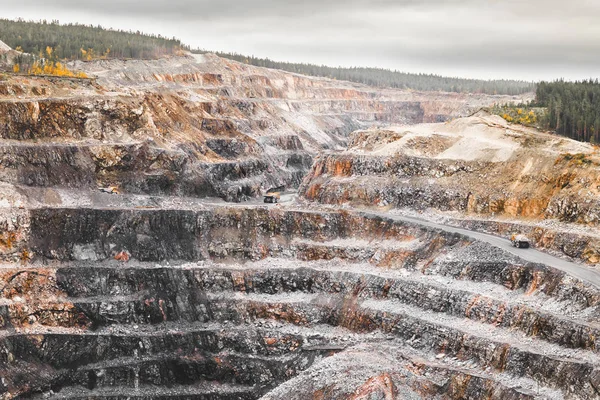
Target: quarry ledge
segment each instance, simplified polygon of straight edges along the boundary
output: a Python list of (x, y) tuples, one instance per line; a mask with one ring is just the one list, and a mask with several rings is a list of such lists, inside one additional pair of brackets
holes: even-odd
[[(366, 260), (387, 268), (417, 268), (420, 263), (438, 254), (441, 246), (455, 247), (472, 246), (482, 241), (499, 251), (477, 262), (496, 262), (527, 266), (530, 270), (551, 271), (599, 286), (600, 280), (595, 270), (531, 249), (524, 251), (511, 248), (507, 239), (417, 219), (408, 218), (389, 213), (379, 213), (356, 210), (308, 209), (300, 207), (272, 207), (257, 205), (216, 205), (197, 203), (192, 207), (184, 209), (143, 207), (43, 207), (24, 210), (22, 240), (21, 247), (32, 253), (39, 260), (76, 261), (96, 261), (110, 259), (122, 252), (140, 261), (196, 261), (226, 258), (257, 260), (272, 256), (311, 259), (319, 257)], [(398, 246), (389, 246), (396, 241)]]

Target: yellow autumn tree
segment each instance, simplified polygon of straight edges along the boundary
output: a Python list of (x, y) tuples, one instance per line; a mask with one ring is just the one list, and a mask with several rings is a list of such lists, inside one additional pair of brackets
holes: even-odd
[(17, 64), (14, 64), (13, 67), (13, 72), (15, 73), (19, 73), (20, 71), (20, 66), (17, 62)]
[(66, 77), (87, 78), (86, 74), (82, 72), (75, 73), (70, 70), (63, 64), (59, 62), (43, 61), (36, 61), (29, 69), (28, 73), (32, 75), (50, 75), (55, 76)]
[(28, 74), (33, 75), (41, 75), (44, 73), (43, 68), (43, 67), (40, 62), (36, 61), (31, 66), (28, 71)]
[(90, 61), (96, 58), (94, 52), (95, 51), (91, 48), (89, 48), (86, 50), (82, 48), (80, 50), (82, 54), (83, 59), (87, 61)]

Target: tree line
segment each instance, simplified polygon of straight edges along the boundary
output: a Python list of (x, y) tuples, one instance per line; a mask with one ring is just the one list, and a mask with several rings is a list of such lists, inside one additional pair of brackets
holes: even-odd
[[(509, 80), (482, 80), (446, 77), (430, 74), (421, 74), (407, 73), (380, 68), (347, 67), (333, 67), (322, 65), (273, 61), (268, 58), (261, 58), (233, 53), (215, 52), (218, 56), (256, 66), (284, 70), (290, 72), (313, 76), (323, 77), (360, 83), (372, 86), (411, 89), (422, 91), (440, 91), (466, 93), (473, 93), (509, 95), (518, 95), (534, 91), (536, 85), (532, 82)], [(206, 50), (193, 50), (198, 53), (206, 53)]]
[(146, 34), (139, 32), (106, 29), (101, 26), (97, 26), (78, 24), (61, 24), (57, 21), (33, 21), (0, 19), (0, 39), (9, 46), (16, 50), (31, 54), (41, 58), (45, 56), (47, 48), (51, 47), (56, 58), (62, 60), (89, 60), (99, 58), (118, 58), (149, 59), (177, 53), (180, 49), (188, 49), (178, 39)]
[[(57, 21), (33, 21), (0, 19), (0, 39), (15, 50), (31, 54), (41, 59), (45, 57), (47, 48), (52, 48), (54, 57), (58, 60), (90, 60), (99, 58), (140, 59), (152, 59), (167, 55), (177, 54), (181, 50), (189, 50), (189, 46), (184, 45), (179, 39), (128, 31), (106, 29), (101, 26), (78, 24), (61, 24)], [(512, 95), (518, 95), (535, 90), (535, 84), (531, 82), (508, 80), (483, 80), (454, 78), (428, 74), (413, 74), (379, 68), (365, 68), (359, 67), (347, 68), (301, 63), (278, 62), (269, 59), (232, 53), (216, 52), (219, 56), (261, 67), (273, 68), (307, 75), (324, 77), (361, 83), (373, 86), (420, 90)], [(207, 51), (197, 50), (201, 54)]]
[[(600, 83), (596, 80), (569, 82), (563, 80), (537, 83), (513, 80), (484, 80), (455, 78), (429, 74), (413, 74), (379, 68), (347, 67), (334, 67), (304, 63), (279, 62), (268, 59), (234, 53), (216, 52), (219, 56), (256, 66), (278, 69), (301, 74), (350, 81), (374, 86), (429, 91), (515, 95), (536, 91), (536, 101), (526, 107), (522, 114), (515, 106), (496, 111), (516, 122), (536, 125), (577, 140), (600, 143)], [(14, 59), (13, 72), (74, 76), (64, 66), (63, 60), (90, 60), (100, 58), (117, 58), (152, 59), (190, 49), (178, 39), (146, 34), (139, 32), (106, 29), (100, 26), (77, 24), (61, 24), (57, 21), (33, 21), (0, 19), (0, 39), (14, 49), (24, 53)], [(207, 53), (203, 50), (193, 50), (197, 53)], [(541, 107), (547, 109), (545, 113), (540, 112)]]
[(537, 84), (535, 106), (547, 108), (544, 124), (546, 128), (573, 139), (586, 142), (600, 143), (600, 85), (599, 80), (589, 80), (570, 82), (559, 80), (552, 82), (541, 82)]

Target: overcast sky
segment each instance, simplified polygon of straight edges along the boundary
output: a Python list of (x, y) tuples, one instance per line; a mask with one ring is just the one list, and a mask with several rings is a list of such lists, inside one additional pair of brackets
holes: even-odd
[(441, 0), (220, 0), (216, 1), (196, 0), (29, 0), (21, 2), (0, 0), (0, 17), (57, 20), (63, 23), (76, 22), (175, 36), (193, 47), (250, 54), (282, 61), (307, 62), (337, 66), (374, 66), (407, 71), (480, 78), (511, 78), (533, 80), (560, 78), (579, 79), (600, 76), (600, 0)]

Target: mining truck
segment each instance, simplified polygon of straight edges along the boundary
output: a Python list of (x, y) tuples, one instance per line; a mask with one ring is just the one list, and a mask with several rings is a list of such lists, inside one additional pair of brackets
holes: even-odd
[(513, 246), (517, 248), (526, 248), (530, 247), (530, 239), (525, 236), (521, 234), (513, 234), (510, 239)]
[(280, 193), (278, 192), (267, 192), (264, 196), (264, 202), (267, 203), (278, 203), (281, 197)]
[(285, 191), (285, 186), (280, 186), (278, 187), (269, 189), (264, 196), (264, 202), (267, 203), (277, 203), (279, 202), (281, 197), (281, 192)]

